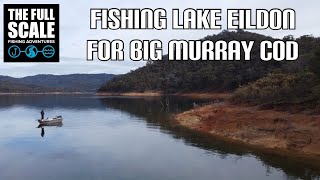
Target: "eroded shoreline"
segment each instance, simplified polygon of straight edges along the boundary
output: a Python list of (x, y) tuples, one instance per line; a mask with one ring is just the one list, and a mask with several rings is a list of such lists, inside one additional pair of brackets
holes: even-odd
[(313, 115), (300, 112), (292, 114), (287, 112), (271, 110), (266, 110), (251, 106), (245, 106), (233, 105), (229, 103), (216, 103), (218, 104), (207, 105), (202, 107), (198, 107), (182, 113), (175, 115), (174, 119), (178, 124), (190, 129), (210, 134), (228, 140), (247, 145), (268, 151), (272, 151), (278, 154), (294, 156), (301, 158), (315, 159), (320, 163), (320, 115)]
[[(232, 95), (228, 93), (173, 93), (171, 94), (165, 94), (171, 96), (175, 96), (188, 97), (198, 99), (227, 99)], [(103, 93), (96, 93), (97, 96), (121, 96), (140, 97), (158, 97), (163, 96), (165, 95), (161, 92), (135, 92), (119, 93), (105, 92)]]

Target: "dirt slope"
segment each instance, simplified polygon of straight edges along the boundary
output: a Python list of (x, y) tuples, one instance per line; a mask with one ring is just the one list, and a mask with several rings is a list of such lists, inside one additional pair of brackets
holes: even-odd
[(285, 112), (270, 110), (262, 110), (255, 107), (241, 107), (225, 103), (220, 104), (210, 105), (193, 109), (175, 116), (178, 123), (189, 128), (234, 140), (240, 141), (247, 144), (270, 149), (277, 149), (309, 155), (315, 156), (320, 158), (320, 115), (310, 115), (302, 113), (292, 114)]

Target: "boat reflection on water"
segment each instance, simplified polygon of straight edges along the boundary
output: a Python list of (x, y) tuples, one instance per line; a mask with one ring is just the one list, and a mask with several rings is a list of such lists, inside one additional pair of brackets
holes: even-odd
[(63, 123), (61, 122), (56, 122), (58, 123), (53, 123), (45, 125), (43, 124), (38, 124), (40, 125), (36, 128), (41, 128), (41, 136), (44, 137), (45, 132), (44, 127), (62, 127), (63, 125)]

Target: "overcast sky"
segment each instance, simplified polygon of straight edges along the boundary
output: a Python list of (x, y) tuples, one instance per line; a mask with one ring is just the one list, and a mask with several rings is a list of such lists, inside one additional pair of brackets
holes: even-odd
[[(170, 30), (170, 28), (161, 31), (153, 30), (136, 30), (90, 30), (89, 26), (90, 8), (165, 8), (168, 13), (168, 25), (171, 25), (171, 8), (178, 8), (182, 9), (189, 8), (216, 8), (223, 9), (224, 16), (227, 8), (246, 8), (257, 9), (261, 8), (265, 9), (280, 8), (280, 9), (291, 8), (295, 9), (297, 14), (297, 29), (289, 31), (278, 31), (266, 30), (257, 32), (267, 35), (280, 38), (286, 35), (291, 34), (297, 37), (307, 34), (316, 36), (320, 36), (320, 22), (318, 19), (320, 13), (319, 9), (320, 5), (320, 0), (299, 1), (285, 0), (239, 0), (158, 0), (93, 0), (46, 0), (0, 0), (1, 4), (27, 3), (55, 3), (60, 4), (60, 63), (53, 64), (25, 63), (19, 63), (13, 64), (0, 62), (0, 75), (6, 75), (18, 77), (39, 74), (59, 74), (82, 73), (106, 73), (121, 74), (137, 68), (144, 65), (146, 62), (134, 62), (130, 60), (126, 60), (121, 62), (100, 62), (98, 59), (91, 62), (86, 61), (86, 40), (91, 39), (122, 39), (126, 45), (133, 39), (159, 39), (163, 41), (164, 45), (171, 39), (199, 39), (209, 35), (218, 33), (221, 31), (203, 30)], [(0, 17), (0, 58), (3, 59), (3, 19)], [(222, 26), (225, 28), (226, 17), (222, 18)], [(0, 8), (1, 17), (3, 13), (3, 4)], [(128, 46), (125, 46), (125, 53), (128, 54)]]

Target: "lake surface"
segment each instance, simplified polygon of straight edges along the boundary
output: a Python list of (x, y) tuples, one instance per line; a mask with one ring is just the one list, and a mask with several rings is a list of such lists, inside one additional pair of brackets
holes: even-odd
[[(161, 180), (169, 179), (176, 180), (186, 180), (190, 179), (203, 180), (211, 179), (224, 180), (247, 180), (320, 179), (320, 168), (297, 162), (292, 158), (287, 158), (256, 152), (249, 149), (224, 142), (185, 129), (174, 126), (170, 123), (170, 115), (191, 108), (193, 102), (204, 103), (199, 101), (183, 98), (170, 98), (170, 109), (162, 108), (159, 98), (98, 97), (81, 95), (74, 96), (70, 95), (14, 95), (12, 96), (0, 96), (0, 113), (1, 117), (0, 134), (0, 179), (7, 180), (102, 180), (108, 179)], [(43, 132), (35, 120), (39, 118), (41, 109), (45, 110), (45, 117), (53, 117), (61, 114), (64, 118), (64, 123), (62, 127), (44, 127)]]

